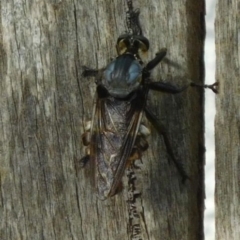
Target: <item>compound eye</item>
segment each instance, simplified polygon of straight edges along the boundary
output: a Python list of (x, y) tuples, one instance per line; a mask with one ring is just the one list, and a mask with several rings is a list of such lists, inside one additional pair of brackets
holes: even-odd
[(139, 50), (143, 52), (147, 52), (148, 51), (148, 47), (150, 47), (143, 42), (138, 40), (139, 48)]
[(120, 36), (119, 37), (117, 41), (116, 47), (118, 54), (118, 55), (122, 55), (123, 54), (129, 49), (130, 45), (131, 45), (130, 40), (132, 37), (132, 35), (128, 34), (124, 34)]
[(124, 54), (127, 50), (130, 44), (128, 39), (121, 39), (121, 40), (117, 42), (117, 46), (116, 46), (118, 54), (119, 55), (120, 55)]
[(149, 42), (147, 38), (143, 36), (135, 36), (135, 41), (139, 42), (137, 43), (138, 45), (138, 51), (143, 52), (143, 53), (148, 51), (149, 47)]

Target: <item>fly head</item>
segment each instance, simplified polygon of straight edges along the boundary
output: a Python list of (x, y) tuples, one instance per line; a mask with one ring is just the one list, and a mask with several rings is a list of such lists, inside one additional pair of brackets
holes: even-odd
[(142, 54), (140, 53), (144, 53), (148, 51), (149, 47), (149, 42), (147, 38), (142, 35), (123, 34), (123, 35), (120, 36), (117, 41), (116, 47), (118, 55), (123, 55), (121, 54), (129, 53), (134, 55), (139, 59), (141, 58), (138, 56)]

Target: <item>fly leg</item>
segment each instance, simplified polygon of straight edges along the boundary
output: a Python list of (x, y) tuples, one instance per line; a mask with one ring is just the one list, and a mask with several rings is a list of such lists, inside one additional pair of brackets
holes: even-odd
[(218, 93), (218, 88), (219, 84), (220, 83), (216, 82), (210, 85), (200, 84), (192, 82), (191, 81), (188, 85), (181, 88), (178, 88), (168, 83), (160, 82), (149, 82), (150, 72), (150, 71), (158, 65), (166, 55), (167, 54), (167, 50), (166, 48), (162, 48), (156, 55), (155, 58), (150, 61), (143, 69), (143, 81), (147, 80), (147, 84), (149, 88), (149, 89), (166, 92), (175, 94), (178, 93), (179, 93), (187, 89), (189, 86), (194, 87), (207, 88), (211, 89), (214, 93)]
[[(162, 59), (166, 56), (167, 50), (166, 48), (162, 48), (158, 53), (157, 52), (155, 58), (150, 61), (146, 66), (145, 68), (144, 66), (143, 72), (146, 73), (150, 71), (158, 65)], [(150, 73), (149, 74), (150, 76)]]
[(150, 130), (143, 124), (140, 124), (139, 130), (136, 138), (134, 147), (133, 148), (130, 156), (128, 160), (129, 162), (130, 163), (134, 161), (134, 160), (141, 159), (142, 153), (148, 149), (149, 145), (146, 139), (150, 134)]
[(169, 83), (161, 82), (152, 82), (148, 83), (148, 86), (150, 90), (154, 90), (168, 93), (175, 94), (180, 93), (187, 89), (189, 86), (189, 84), (186, 86), (180, 88), (173, 85)]
[(143, 68), (142, 73), (143, 82), (148, 82), (150, 77), (150, 71), (157, 66), (166, 55), (167, 51), (167, 50), (168, 49), (164, 48), (160, 50), (156, 55), (154, 59), (153, 59)]
[(179, 88), (168, 83), (160, 82), (149, 82), (150, 75), (150, 71), (158, 65), (166, 55), (167, 54), (167, 50), (166, 48), (162, 48), (156, 55), (155, 58), (150, 61), (143, 70), (143, 81), (145, 80), (147, 81), (147, 85), (150, 90), (154, 90), (159, 91), (166, 92), (170, 93), (175, 94), (182, 92), (188, 88), (189, 86), (196, 87), (209, 88), (216, 93), (217, 93), (217, 85), (216, 83), (211, 85), (203, 85), (197, 84), (192, 82), (186, 86)]
[(95, 83), (98, 85), (101, 81), (102, 76), (103, 72), (105, 69), (106, 68), (99, 69), (95, 69), (89, 68), (85, 66), (81, 67), (83, 68), (82, 77), (94, 77), (96, 78)]
[(167, 152), (170, 157), (175, 165), (182, 178), (182, 182), (184, 183), (189, 178), (184, 169), (182, 164), (178, 161), (176, 159), (172, 150), (172, 149), (165, 127), (159, 122), (154, 114), (149, 110), (145, 108), (145, 114), (147, 118), (157, 130), (163, 137)]
[(166, 48), (162, 48), (156, 55), (155, 58), (150, 61), (143, 70), (143, 81), (146, 81), (149, 90), (153, 90), (171, 93), (174, 94), (182, 92), (188, 88), (191, 84), (188, 84), (188, 85), (181, 88), (177, 88), (177, 87), (172, 85), (168, 83), (162, 82), (150, 82), (150, 71), (157, 66), (166, 55), (167, 51), (167, 49)]
[(84, 66), (82, 67), (83, 69), (82, 76), (85, 77), (95, 77), (99, 75), (102, 71), (102, 69), (92, 69), (88, 67)]
[(81, 165), (81, 167), (84, 167), (90, 159), (90, 147), (91, 135), (90, 131), (91, 125), (91, 121), (87, 121), (86, 126), (86, 130), (82, 135), (82, 140), (83, 144), (86, 148), (85, 149), (85, 153), (86, 155), (82, 158), (80, 159)]
[(146, 138), (150, 135), (150, 131), (142, 122), (139, 127), (139, 130), (138, 135), (136, 140), (136, 144), (137, 146), (142, 152), (147, 150), (149, 146), (147, 141)]
[(163, 82), (149, 82), (147, 85), (150, 90), (153, 90), (165, 92), (169, 93), (174, 94), (180, 93), (187, 89), (189, 86), (194, 87), (203, 88), (207, 88), (211, 89), (214, 93), (218, 93), (218, 82), (213, 83), (215, 84), (207, 85), (199, 84), (192, 82), (187, 85), (180, 88), (173, 85), (169, 83)]

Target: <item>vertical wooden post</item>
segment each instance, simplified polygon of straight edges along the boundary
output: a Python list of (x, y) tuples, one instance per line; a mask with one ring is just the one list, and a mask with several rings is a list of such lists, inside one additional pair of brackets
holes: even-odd
[(216, 130), (215, 136), (216, 144), (216, 193), (215, 197), (216, 207), (216, 240), (235, 240), (240, 239), (240, 233), (239, 229), (240, 221), (240, 169), (239, 165), (240, 159), (240, 87), (239, 77), (240, 73), (239, 67), (240, 57), (239, 53), (240, 45), (240, 19), (239, 15), (240, 1), (238, 0), (229, 1), (219, 0), (217, 6), (215, 27), (216, 35), (216, 78), (219, 83), (219, 94), (216, 103), (216, 122), (215, 120)]
[[(135, 185), (140, 194), (135, 200), (136, 217), (134, 221), (130, 213), (131, 207), (127, 201), (128, 179), (124, 176), (123, 191), (116, 196), (105, 201), (98, 200), (90, 187), (89, 173), (87, 169), (83, 170), (79, 169), (79, 160), (84, 154), (81, 139), (84, 123), (91, 115), (95, 85), (93, 80), (81, 78), (82, 65), (99, 68), (106, 66), (110, 58), (116, 56), (115, 45), (117, 37), (126, 30), (125, 17), (126, 5), (124, 1), (112, 0), (96, 1), (92, 0), (54, 1), (4, 1), (0, 5), (1, 14), (0, 33), (0, 77), (1, 81), (0, 98), (1, 143), (0, 148), (0, 239), (76, 239), (93, 240), (131, 239), (198, 240), (203, 239), (203, 201), (204, 195), (203, 176), (204, 154), (203, 129), (203, 91), (189, 88), (186, 92), (175, 96), (151, 92), (149, 105), (164, 124), (168, 131), (173, 150), (178, 160), (182, 162), (190, 178), (185, 184), (181, 184), (181, 179), (172, 162), (167, 157), (167, 153), (161, 136), (152, 128), (152, 134), (149, 140), (150, 148), (144, 155), (142, 161), (137, 162), (139, 169), (135, 170)], [(189, 79), (201, 83), (204, 77), (203, 51), (204, 33), (204, 1), (134, 0), (133, 5), (141, 10), (140, 20), (144, 34), (149, 39), (151, 46), (146, 62), (153, 58), (156, 52), (164, 46), (168, 49), (167, 59), (153, 72), (154, 80), (165, 80), (180, 86), (188, 84)]]

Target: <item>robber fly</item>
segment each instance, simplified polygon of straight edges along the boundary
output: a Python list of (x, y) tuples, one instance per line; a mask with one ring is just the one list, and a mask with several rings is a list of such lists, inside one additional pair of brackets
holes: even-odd
[(181, 164), (176, 161), (165, 132), (149, 109), (145, 108), (149, 90), (155, 90), (175, 94), (184, 91), (188, 86), (182, 88), (178, 88), (167, 83), (153, 81), (150, 76), (150, 71), (159, 64), (166, 54), (166, 49), (160, 50), (153, 59), (144, 66), (140, 54), (149, 50), (149, 42), (147, 38), (143, 36), (138, 20), (139, 10), (134, 10), (129, 6), (127, 21), (128, 28), (133, 31), (122, 35), (117, 40), (116, 48), (118, 56), (103, 69), (97, 70), (84, 67), (83, 77), (95, 76), (96, 80), (96, 93), (93, 113), (91, 122), (87, 124), (86, 131), (83, 135), (83, 142), (86, 147), (86, 156), (81, 160), (85, 164), (89, 159), (94, 173), (95, 179), (95, 186), (100, 199), (105, 199), (114, 195), (117, 193), (126, 167), (129, 161), (135, 160), (141, 158), (141, 153), (149, 147), (145, 137), (149, 134), (149, 130), (141, 123), (143, 114), (145, 114), (147, 118), (163, 135), (166, 147), (168, 152), (184, 180), (188, 177)]

